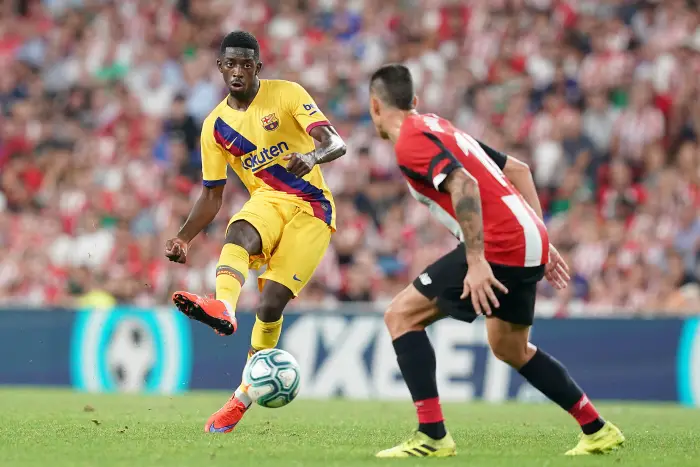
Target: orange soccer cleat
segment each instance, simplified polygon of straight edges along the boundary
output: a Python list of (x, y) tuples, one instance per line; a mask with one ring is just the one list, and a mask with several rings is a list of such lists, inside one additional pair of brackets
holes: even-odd
[(213, 328), (218, 334), (226, 336), (231, 335), (236, 332), (237, 326), (237, 321), (235, 317), (229, 310), (226, 304), (222, 301), (197, 295), (192, 293), (179, 291), (173, 294), (172, 299), (177, 308), (184, 314), (191, 319), (199, 321)]
[(216, 412), (208, 419), (204, 428), (204, 431), (208, 433), (230, 433), (240, 421), (247, 410), (248, 406), (236, 398), (235, 393), (226, 403), (223, 407)]

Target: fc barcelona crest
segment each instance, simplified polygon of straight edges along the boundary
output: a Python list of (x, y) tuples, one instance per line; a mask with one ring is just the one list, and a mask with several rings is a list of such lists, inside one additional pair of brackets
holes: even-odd
[(275, 114), (273, 113), (266, 116), (261, 119), (262, 124), (265, 130), (269, 131), (273, 131), (277, 129), (279, 126), (279, 121)]

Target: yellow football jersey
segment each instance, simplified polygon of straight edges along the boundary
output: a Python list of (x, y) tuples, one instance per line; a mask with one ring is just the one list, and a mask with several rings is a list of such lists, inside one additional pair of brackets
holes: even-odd
[(227, 176), (227, 165), (230, 165), (252, 195), (263, 194), (277, 200), (293, 203), (310, 214), (321, 219), (335, 229), (335, 207), (331, 193), (318, 166), (313, 167), (310, 173), (300, 178), (285, 169), (287, 162), (281, 158), (290, 153), (306, 153), (315, 149), (315, 143), (309, 132), (316, 126), (331, 125), (304, 88), (297, 83), (281, 80), (260, 80), (260, 89), (246, 111), (235, 110), (228, 106), (225, 98), (204, 121), (201, 136), (203, 182), (208, 187), (225, 184)]

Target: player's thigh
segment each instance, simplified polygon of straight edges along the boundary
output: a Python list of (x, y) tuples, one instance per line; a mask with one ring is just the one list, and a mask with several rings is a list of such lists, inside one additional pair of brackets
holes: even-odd
[(315, 270), (321, 261), (330, 243), (331, 235), (331, 228), (321, 220), (304, 212), (299, 211), (284, 228), (280, 240), (269, 261), (267, 269), (259, 278), (259, 287), (264, 290), (266, 281), (270, 280), (286, 286), (296, 297), (310, 280)]
[[(468, 270), (466, 259), (466, 252), (464, 244), (460, 244), (455, 249), (439, 259), (424, 270), (413, 283), (417, 290), (430, 299), (435, 299), (437, 307), (441, 313), (461, 321), (472, 322), (478, 317), (470, 299), (462, 299), (463, 287), (463, 282)], [(494, 316), (506, 322), (525, 326), (529, 326), (533, 323), (536, 289), (536, 284), (543, 276), (543, 268), (518, 268), (495, 265), (491, 265), (496, 278), (506, 286), (509, 291), (506, 295), (496, 288), (494, 292), (500, 303), (500, 307), (492, 310)]]
[(530, 329), (534, 319), (537, 285), (544, 273), (543, 268), (523, 268), (492, 265), (493, 274), (508, 288), (508, 294), (499, 296), (500, 307), (494, 310), (494, 314), (487, 319), (486, 325), (489, 344), (495, 356), (518, 369), (528, 360), (535, 349), (529, 345)]
[(478, 317), (470, 301), (461, 299), (463, 288), (463, 282), (467, 272), (466, 254), (464, 245), (460, 244), (453, 250), (440, 258), (429, 266), (414, 280), (413, 285), (417, 291), (430, 300), (434, 300), (438, 310), (442, 314), (461, 321), (472, 322)]
[(500, 304), (499, 308), (493, 309), (493, 315), (505, 322), (526, 327), (532, 326), (534, 320), (537, 285), (544, 275), (544, 267), (517, 267), (496, 265), (491, 265), (495, 277), (508, 288), (508, 293), (504, 294), (499, 291), (495, 291)]
[(283, 214), (274, 203), (262, 196), (254, 196), (244, 204), (240, 211), (231, 218), (227, 227), (227, 240), (236, 235), (235, 229), (238, 229), (240, 224), (245, 223), (253, 227), (260, 237), (261, 247), (259, 252), (251, 252), (250, 265), (251, 269), (257, 269), (262, 265), (267, 263), (271, 257), (281, 238), (285, 223), (285, 219)]
[(392, 339), (395, 339), (408, 332), (422, 330), (434, 322), (444, 317), (438, 310), (435, 299), (430, 299), (417, 290), (412, 283), (394, 297), (384, 314), (384, 320)]

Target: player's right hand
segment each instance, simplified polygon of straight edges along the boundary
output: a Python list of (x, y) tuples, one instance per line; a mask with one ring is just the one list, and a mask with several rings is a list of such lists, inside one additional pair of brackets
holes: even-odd
[(183, 240), (177, 237), (170, 239), (166, 241), (165, 250), (165, 256), (171, 261), (182, 264), (186, 263), (186, 259), (188, 247), (188, 244)]
[(508, 289), (499, 281), (495, 277), (489, 263), (483, 257), (478, 260), (469, 262), (467, 274), (464, 280), (464, 289), (461, 298), (465, 299), (471, 296), (472, 303), (477, 315), (484, 314), (488, 316), (492, 315), (491, 304), (496, 308), (500, 306), (499, 302), (493, 290), (494, 286), (504, 293), (508, 293)]
[(556, 290), (561, 290), (566, 288), (570, 279), (569, 271), (569, 267), (568, 265), (554, 246), (550, 244), (549, 247), (549, 260), (545, 268), (545, 277)]

